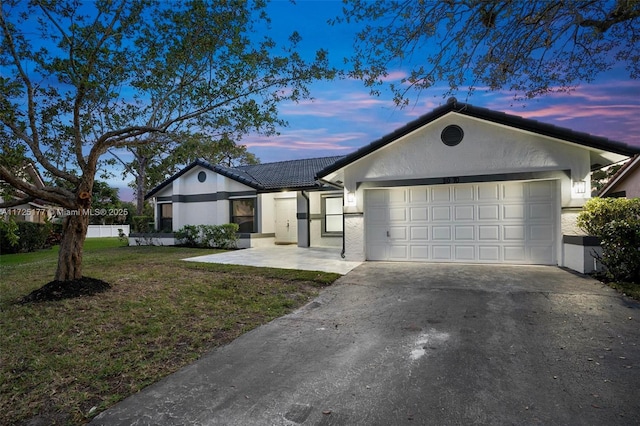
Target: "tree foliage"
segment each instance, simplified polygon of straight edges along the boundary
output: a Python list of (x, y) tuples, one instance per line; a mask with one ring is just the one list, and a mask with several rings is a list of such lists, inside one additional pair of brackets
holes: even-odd
[(605, 268), (607, 277), (611, 280), (621, 282), (640, 283), (640, 198), (629, 199), (623, 198), (592, 198), (586, 202), (583, 210), (578, 217), (578, 225), (589, 234), (601, 238), (602, 254), (599, 259)]
[[(325, 51), (318, 51), (312, 59), (303, 58), (296, 50), (300, 35), (293, 33), (287, 46), (277, 46), (266, 34), (269, 25), (262, 2), (227, 1), (223, 2), (131, 0), (98, 1), (87, 3), (72, 0), (55, 2), (7, 0), (0, 3), (0, 166), (0, 178), (30, 197), (36, 197), (80, 213), (90, 208), (96, 173), (104, 154), (110, 149), (146, 145), (163, 133), (205, 128), (218, 129), (250, 129), (267, 132), (282, 122), (277, 116), (277, 104), (283, 100), (297, 100), (308, 96), (307, 86), (312, 80), (332, 77)], [(65, 218), (56, 280), (70, 280), (81, 277), (82, 247), (88, 223), (87, 215), (79, 214)], [(49, 185), (41, 188), (16, 178), (14, 171), (31, 159), (51, 182), (67, 182), (63, 185)]]
[(521, 1), (485, 0), (454, 0), (432, 1), (397, 0), (345, 0), (344, 14), (333, 22), (361, 23), (365, 26), (357, 35), (354, 56), (350, 58), (353, 68), (351, 75), (361, 79), (376, 93), (395, 68), (411, 67), (409, 74), (391, 85), (397, 104), (407, 104), (410, 89), (423, 90), (439, 84), (449, 85), (445, 96), (455, 93), (461, 86), (468, 86), (470, 91), (482, 87), (492, 90), (506, 89), (522, 97), (531, 98), (550, 92), (571, 90), (580, 83), (592, 81), (598, 74), (610, 69), (616, 64), (624, 65), (630, 77), (635, 79), (640, 76), (640, 2), (633, 0), (558, 1), (540, 0)]

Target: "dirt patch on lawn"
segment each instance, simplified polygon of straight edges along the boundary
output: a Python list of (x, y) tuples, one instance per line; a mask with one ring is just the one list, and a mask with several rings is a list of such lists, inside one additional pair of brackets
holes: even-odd
[(89, 296), (107, 291), (111, 288), (110, 284), (104, 281), (98, 279), (86, 277), (70, 281), (53, 281), (23, 297), (19, 301), (20, 304), (54, 301), (79, 297), (84, 296)]

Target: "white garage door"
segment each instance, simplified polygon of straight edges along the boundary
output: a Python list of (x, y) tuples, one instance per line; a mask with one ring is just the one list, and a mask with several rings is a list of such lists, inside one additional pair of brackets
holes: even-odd
[(555, 181), (537, 181), (533, 182), (500, 182), (475, 184), (441, 185), (367, 190), (365, 194), (365, 211), (367, 259), (373, 260), (453, 262), (537, 264), (556, 264), (556, 198)]

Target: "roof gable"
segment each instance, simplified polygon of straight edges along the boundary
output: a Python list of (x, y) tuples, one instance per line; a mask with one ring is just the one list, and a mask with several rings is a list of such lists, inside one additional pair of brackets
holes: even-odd
[(259, 191), (292, 190), (319, 188), (323, 186), (316, 180), (316, 176), (319, 171), (329, 166), (336, 161), (342, 159), (342, 155), (341, 156), (327, 157), (285, 161), (252, 165), (246, 165), (234, 167), (228, 167), (220, 165), (214, 165), (204, 160), (198, 159), (148, 192), (145, 198), (151, 198), (174, 181), (198, 166), (202, 167), (255, 189)]
[(357, 150), (351, 154), (325, 168), (318, 173), (319, 178), (326, 176), (356, 161), (421, 128), (450, 113), (454, 113), (517, 129), (595, 149), (627, 156), (631, 156), (640, 152), (640, 148), (631, 147), (624, 143), (597, 136), (560, 127), (525, 118), (467, 104), (457, 102), (453, 97), (445, 105), (441, 106), (375, 141)]

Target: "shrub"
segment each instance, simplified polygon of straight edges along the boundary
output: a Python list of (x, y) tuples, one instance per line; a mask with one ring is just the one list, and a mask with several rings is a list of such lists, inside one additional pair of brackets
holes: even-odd
[(238, 237), (237, 233), (240, 227), (236, 224), (225, 224), (223, 225), (186, 225), (175, 233), (175, 237), (180, 245), (192, 247), (213, 247), (227, 249), (236, 248)]
[(180, 245), (184, 245), (190, 247), (195, 247), (199, 246), (201, 239), (200, 231), (200, 227), (195, 225), (186, 225), (175, 233), (175, 237)]
[(145, 233), (152, 232), (153, 228), (153, 216), (134, 216), (131, 218), (134, 232)]
[(52, 230), (52, 226), (49, 222), (44, 224), (27, 222), (14, 222), (14, 225), (3, 226), (0, 230), (0, 245), (2, 254), (30, 252), (50, 247), (47, 242)]
[(599, 258), (606, 271), (607, 278), (614, 281), (640, 283), (640, 199), (608, 198), (604, 199), (598, 198), (588, 200), (578, 218), (578, 225), (588, 233), (601, 238), (602, 254)]

